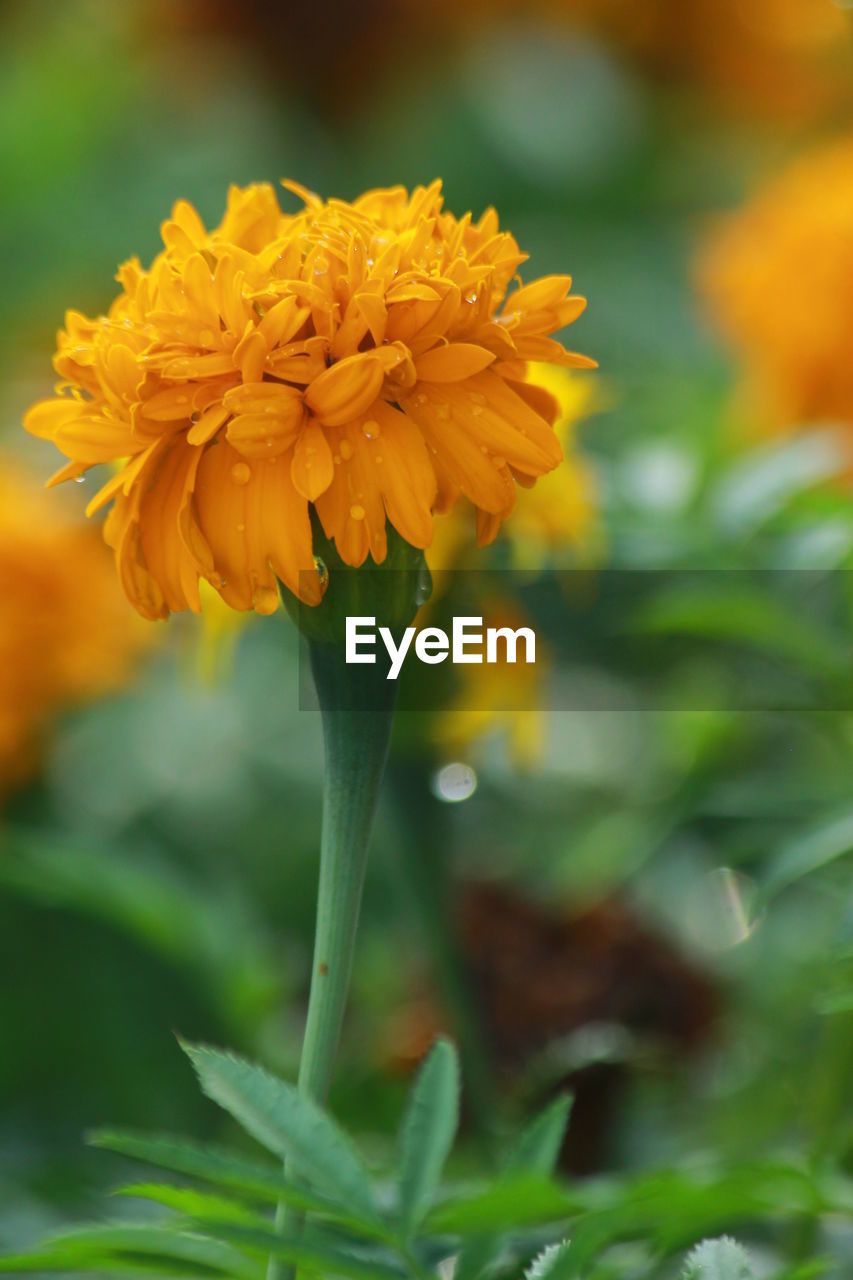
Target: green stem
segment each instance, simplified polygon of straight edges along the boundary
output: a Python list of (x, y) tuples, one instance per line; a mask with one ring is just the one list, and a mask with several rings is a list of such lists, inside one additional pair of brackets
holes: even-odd
[[(370, 833), (389, 746), (397, 685), (386, 679), (383, 665), (347, 667), (342, 647), (309, 640), (311, 663), (322, 716), (325, 760), (322, 827), (315, 941), (307, 1019), (298, 1078), (298, 1091), (323, 1106), (329, 1093), (345, 1008), (365, 873)], [(267, 1274), (268, 1280), (286, 1280), (294, 1271), (271, 1257)], [(281, 1203), (276, 1214), (276, 1230), (281, 1231), (298, 1223)]]

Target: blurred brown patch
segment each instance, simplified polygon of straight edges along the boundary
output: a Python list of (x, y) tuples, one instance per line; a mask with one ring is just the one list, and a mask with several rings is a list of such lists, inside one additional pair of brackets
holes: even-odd
[[(511, 1091), (542, 1055), (586, 1029), (620, 1028), (644, 1047), (656, 1049), (658, 1061), (677, 1067), (711, 1039), (719, 1001), (712, 981), (670, 941), (640, 919), (627, 904), (613, 898), (575, 913), (544, 908), (494, 884), (470, 884), (462, 890), (458, 905), (457, 929), (474, 1005), (502, 1086)], [(601, 1060), (548, 1075), (537, 1100), (566, 1087), (575, 1095), (574, 1108), (562, 1162), (564, 1169), (581, 1175), (606, 1167), (609, 1139), (620, 1100), (632, 1070), (630, 1051), (626, 1059)], [(391, 1029), (393, 1066), (412, 1071), (448, 1020), (432, 999), (422, 999), (399, 1014)]]

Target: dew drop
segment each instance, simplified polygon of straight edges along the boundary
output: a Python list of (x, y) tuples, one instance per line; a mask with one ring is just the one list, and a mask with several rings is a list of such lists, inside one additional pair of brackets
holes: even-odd
[(479, 392), (475, 391), (470, 391), (470, 398), (475, 404), (486, 404), (486, 396)]
[(371, 419), (364, 421), (362, 428), (363, 433), (366, 439), (373, 440), (377, 438), (380, 434), (380, 427), (377, 421)]
[(251, 468), (244, 462), (237, 462), (231, 468), (230, 474), (232, 481), (236, 484), (241, 486), (247, 484), (251, 477)]
[(471, 289), (464, 294), (464, 301), (470, 305), (472, 305), (476, 303), (478, 299), (478, 294), (476, 289)]
[(176, 398), (176, 403), (181, 404), (185, 404), (189, 402), (189, 397), (184, 394), (179, 394)]
[(426, 603), (432, 595), (433, 585), (432, 575), (427, 567), (424, 567), (419, 570), (415, 592), (415, 600), (417, 605), (420, 606)]
[(236, 525), (237, 532), (241, 533), (245, 532), (245, 524), (241, 522)]
[(353, 455), (353, 448), (348, 440), (345, 439), (341, 441), (340, 448), (340, 454), (344, 460), (349, 460)]
[(78, 475), (74, 477), (75, 483), (80, 484), (84, 484), (86, 479), (86, 475)]
[(472, 408), (472, 415), (476, 417), (481, 416), (483, 411), (481, 406), (475, 404)]
[(445, 401), (436, 405), (435, 408), (436, 416), (440, 419), (447, 420), (450, 415), (450, 407)]
[(340, 465), (341, 461), (341, 454), (337, 453), (333, 455), (333, 460), (335, 465)]
[(200, 332), (200, 341), (202, 345), (208, 347), (214, 345), (215, 337), (213, 331), (206, 329)]
[(468, 799), (475, 791), (477, 787), (477, 776), (475, 772), (470, 766), (463, 763), (453, 762), (442, 767), (434, 776), (432, 780), (432, 791), (437, 798), (447, 803), (458, 803)]
[(375, 460), (377, 464), (381, 464), (383, 462), (383, 458), (382, 455), (376, 455)]
[(350, 507), (350, 514), (352, 518), (357, 521), (362, 521), (365, 517), (365, 510), (361, 505), (355, 504)]

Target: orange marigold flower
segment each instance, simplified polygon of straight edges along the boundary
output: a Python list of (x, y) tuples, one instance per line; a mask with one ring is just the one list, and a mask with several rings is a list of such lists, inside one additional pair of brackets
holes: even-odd
[(703, 249), (698, 262), (698, 283), (719, 329), (740, 357), (744, 372), (743, 407), (767, 430), (778, 431), (820, 421), (838, 421), (853, 424), (853, 366), (849, 351), (850, 317), (853, 304), (853, 140), (847, 139), (799, 159), (740, 210), (726, 218)]
[(79, 525), (8, 457), (0, 465), (0, 752), (0, 791), (24, 779), (34, 764), (38, 739), (52, 714), (70, 705), (80, 703), (120, 685), (150, 637), (150, 631), (127, 610), (108, 557), (96, 532)]
[(127, 597), (149, 619), (200, 606), (199, 578), (207, 579), (235, 609), (271, 612), (278, 604), (277, 577), (309, 603), (319, 602), (323, 580), (312, 572), (311, 506), (347, 564), (386, 556), (386, 519), (411, 546), (426, 548), (432, 537), (434, 511), (446, 512), (462, 494), (481, 512), (490, 537), (513, 509), (516, 479), (528, 484), (560, 463), (561, 447), (552, 430), (555, 401), (525, 380), (528, 360), (578, 367), (594, 366), (549, 336), (577, 318), (586, 301), (569, 293), (571, 278), (555, 275), (509, 290), (524, 255), (490, 209), (478, 222), (443, 212), (440, 182), (426, 187), (370, 191), (352, 202), (322, 200), (289, 182), (306, 204), (299, 214), (282, 214), (271, 186), (231, 187), (224, 221), (209, 233), (192, 207), (182, 200), (162, 228), (164, 248), (147, 271), (133, 258), (117, 274), (122, 290), (106, 316), (92, 319), (70, 311), (54, 362), (61, 380), (56, 397), (35, 405), (25, 417), (28, 431), (53, 441), (70, 460), (55, 479), (78, 475), (97, 463), (122, 462), (88, 507), (90, 513), (113, 501), (105, 527)]

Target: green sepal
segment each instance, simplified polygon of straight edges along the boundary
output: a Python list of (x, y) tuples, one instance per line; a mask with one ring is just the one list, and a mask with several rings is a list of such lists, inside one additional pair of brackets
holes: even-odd
[(377, 627), (387, 626), (396, 638), (411, 624), (419, 608), (431, 595), (432, 581), (423, 550), (413, 547), (388, 522), (387, 527), (387, 555), (382, 564), (377, 564), (370, 555), (360, 567), (354, 568), (343, 561), (333, 541), (327, 538), (316, 515), (312, 513), (313, 544), (320, 574), (328, 580), (321, 603), (314, 606), (306, 604), (287, 588), (282, 585), (282, 597), (289, 616), (305, 636), (314, 641), (344, 645), (347, 616), (375, 617)]

